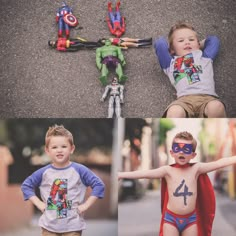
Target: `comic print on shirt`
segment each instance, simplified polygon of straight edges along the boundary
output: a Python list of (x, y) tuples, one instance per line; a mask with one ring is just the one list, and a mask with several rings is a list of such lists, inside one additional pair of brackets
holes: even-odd
[(50, 196), (48, 197), (47, 202), (47, 210), (56, 210), (57, 212), (57, 218), (66, 218), (67, 216), (67, 210), (69, 210), (71, 209), (72, 201), (67, 199), (67, 184), (68, 180), (66, 179), (55, 179), (51, 188)]
[(180, 57), (175, 60), (174, 69), (173, 75), (175, 80), (175, 84), (176, 84), (183, 78), (187, 78), (189, 84), (192, 84), (200, 81), (199, 73), (202, 73), (202, 67), (199, 65), (195, 65), (194, 63), (193, 54), (191, 53), (181, 57)]

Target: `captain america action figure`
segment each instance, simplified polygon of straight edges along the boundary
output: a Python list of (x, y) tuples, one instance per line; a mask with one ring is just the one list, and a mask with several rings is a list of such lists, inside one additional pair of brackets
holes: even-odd
[(68, 6), (65, 2), (62, 2), (62, 6), (57, 10), (56, 19), (57, 24), (58, 22), (58, 37), (62, 37), (64, 31), (66, 38), (69, 38), (70, 32), (70, 27), (76, 27), (74, 26), (78, 25), (78, 21), (74, 15), (73, 16), (72, 8)]

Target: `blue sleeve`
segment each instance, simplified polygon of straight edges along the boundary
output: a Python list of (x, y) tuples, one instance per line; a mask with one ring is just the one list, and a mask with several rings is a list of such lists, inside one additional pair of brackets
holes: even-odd
[(218, 53), (219, 52), (220, 42), (218, 38), (219, 37), (213, 36), (208, 36), (205, 41), (204, 46), (203, 53), (203, 57), (209, 58), (213, 60), (214, 60)]
[(160, 37), (162, 38), (157, 39), (154, 44), (155, 51), (159, 61), (160, 65), (162, 69), (167, 69), (170, 65), (170, 64), (172, 57), (169, 51), (169, 47), (167, 41), (164, 37)]
[(35, 189), (39, 187), (41, 183), (42, 179), (42, 176), (45, 171), (50, 165), (48, 165), (36, 171), (30, 176), (25, 179), (21, 186), (21, 190), (22, 190), (24, 196), (24, 200), (28, 200), (31, 197), (36, 195), (35, 193)]
[(80, 164), (79, 164), (75, 166), (77, 171), (79, 174), (84, 185), (88, 187), (88, 186), (92, 188), (92, 192), (91, 195), (99, 198), (103, 198), (104, 196), (105, 186), (102, 180), (97, 176), (90, 170), (86, 167)]

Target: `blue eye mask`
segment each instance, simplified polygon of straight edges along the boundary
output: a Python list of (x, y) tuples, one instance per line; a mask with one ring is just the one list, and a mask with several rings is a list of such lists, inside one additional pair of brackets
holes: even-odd
[(185, 154), (191, 154), (193, 151), (193, 146), (192, 144), (178, 143), (173, 143), (172, 147), (172, 151), (175, 153), (177, 153), (181, 151)]

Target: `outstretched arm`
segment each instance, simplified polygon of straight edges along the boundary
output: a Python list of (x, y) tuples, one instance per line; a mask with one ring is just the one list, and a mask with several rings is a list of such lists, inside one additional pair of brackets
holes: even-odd
[(231, 165), (236, 164), (236, 156), (232, 156), (232, 157), (223, 158), (216, 161), (211, 162), (207, 163), (199, 163), (199, 168), (198, 170), (199, 174), (210, 172), (214, 170), (215, 170)]
[(134, 171), (130, 172), (118, 172), (118, 179), (124, 179), (122, 178), (133, 179), (144, 179), (142, 178), (151, 179), (162, 178), (167, 175), (167, 167), (165, 166), (155, 169), (149, 170)]

